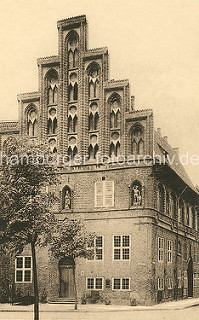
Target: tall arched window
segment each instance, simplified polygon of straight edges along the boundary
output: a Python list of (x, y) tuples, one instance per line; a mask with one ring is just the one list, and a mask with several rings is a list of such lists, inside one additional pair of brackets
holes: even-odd
[(87, 72), (89, 80), (89, 99), (92, 99), (99, 98), (99, 74), (100, 68), (98, 63), (94, 62), (93, 62), (88, 66), (87, 71)]
[(29, 112), (28, 110), (27, 119), (27, 130), (28, 136), (32, 137), (36, 137), (38, 132), (37, 133), (38, 129), (37, 116), (36, 108), (31, 106)]
[(90, 136), (90, 144), (88, 149), (89, 159), (95, 159), (97, 154), (99, 150), (98, 144), (97, 143), (98, 139), (97, 135), (94, 134)]
[(57, 114), (56, 109), (54, 106), (53, 108), (49, 108), (48, 115), (48, 122), (47, 131), (48, 135), (55, 134), (57, 134)]
[(190, 223), (190, 219), (189, 210), (189, 206), (187, 203), (186, 212), (186, 223), (189, 227)]
[(89, 114), (88, 125), (89, 131), (91, 131), (98, 130), (99, 122), (98, 106), (96, 102), (92, 102), (94, 103), (91, 103), (89, 110)]
[(184, 222), (185, 219), (184, 218), (184, 203), (182, 198), (180, 198), (179, 203), (180, 218), (180, 222), (184, 224), (185, 220)]
[(195, 209), (196, 208), (192, 207), (192, 228), (195, 229), (196, 229), (196, 218)]
[(145, 151), (144, 150), (144, 128), (140, 123), (135, 123), (131, 129), (131, 154), (136, 155), (144, 155)]
[(110, 156), (119, 156), (120, 152), (120, 136), (119, 132), (112, 132), (111, 135), (110, 152)]
[(174, 193), (172, 191), (171, 196), (171, 214), (174, 219), (178, 218), (177, 217), (177, 212), (176, 201), (176, 197)]
[(121, 116), (121, 110), (120, 112), (121, 104), (121, 98), (119, 94), (115, 92), (109, 97), (108, 102), (108, 104), (110, 108), (110, 128), (120, 128)]
[(58, 96), (58, 76), (57, 72), (53, 69), (51, 69), (47, 74), (47, 104), (50, 105), (57, 104)]
[(142, 186), (140, 182), (138, 181), (134, 181), (131, 187), (131, 206), (138, 206), (142, 205)]
[(162, 213), (164, 213), (164, 203), (165, 199), (164, 194), (164, 189), (162, 185), (160, 184), (159, 183), (158, 190), (158, 210)]
[(68, 38), (67, 46), (68, 54), (68, 69), (71, 69), (78, 68), (79, 52), (78, 48), (79, 42), (79, 37), (77, 33), (73, 30), (69, 33)]
[(166, 193), (166, 214), (169, 215), (170, 215), (170, 195), (168, 191)]
[(77, 73), (73, 72), (72, 72), (69, 77), (68, 95), (68, 100), (70, 101), (74, 101), (78, 100), (78, 80)]
[(62, 209), (69, 210), (72, 208), (72, 194), (71, 189), (67, 186), (65, 186), (62, 191)]

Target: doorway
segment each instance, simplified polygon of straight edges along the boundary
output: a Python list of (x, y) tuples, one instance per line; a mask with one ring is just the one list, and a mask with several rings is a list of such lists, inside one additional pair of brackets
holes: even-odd
[(61, 260), (59, 264), (59, 270), (60, 288), (60, 298), (67, 298), (72, 299), (75, 297), (74, 290), (73, 268), (73, 267), (69, 260)]
[(193, 262), (191, 257), (188, 264), (187, 274), (188, 282), (188, 297), (193, 297)]

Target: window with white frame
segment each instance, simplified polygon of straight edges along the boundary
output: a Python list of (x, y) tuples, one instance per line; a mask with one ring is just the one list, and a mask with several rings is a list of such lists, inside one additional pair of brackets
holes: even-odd
[(113, 290), (130, 290), (130, 278), (114, 278), (113, 281)]
[(32, 257), (30, 256), (19, 256), (21, 257), (16, 257), (15, 264), (15, 282), (18, 283), (28, 283), (32, 282)]
[(86, 288), (89, 290), (102, 290), (103, 288), (103, 278), (87, 278), (86, 283)]
[(164, 256), (164, 239), (162, 237), (158, 237), (158, 262), (163, 262)]
[(174, 289), (173, 288), (173, 280), (170, 278), (168, 278), (167, 281), (167, 286), (168, 290)]
[(172, 262), (172, 242), (173, 241), (169, 240), (167, 242), (167, 262), (170, 263)]
[(197, 287), (198, 283), (198, 273), (194, 273), (193, 276), (193, 287)]
[(94, 255), (90, 258), (88, 259), (91, 260), (103, 260), (104, 252), (104, 237), (102, 236), (96, 236), (94, 239)]
[(158, 278), (158, 290), (160, 291), (164, 290), (164, 279), (162, 278)]
[(95, 182), (95, 206), (96, 208), (107, 207), (113, 207), (114, 205), (114, 181), (110, 181), (102, 180), (104, 181), (99, 181)]
[(114, 260), (130, 260), (130, 235), (117, 235), (113, 237), (113, 245), (114, 249), (113, 256)]

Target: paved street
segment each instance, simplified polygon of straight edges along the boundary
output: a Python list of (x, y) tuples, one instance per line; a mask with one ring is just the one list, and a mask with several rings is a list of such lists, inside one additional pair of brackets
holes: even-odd
[[(167, 302), (152, 306), (137, 306), (133, 307), (131, 306), (109, 305), (108, 306), (100, 304), (90, 305), (92, 304), (84, 305), (78, 305), (78, 310), (74, 311), (74, 305), (58, 304), (40, 304), (40, 320), (110, 320), (175, 320), (199, 320), (199, 298), (185, 299), (184, 300)], [(0, 304), (0, 320), (33, 320), (33, 305), (27, 306), (4, 304)]]
[[(132, 311), (134, 310), (108, 311), (104, 311), (102, 310), (97, 312), (87, 311), (79, 311), (81, 310), (75, 311), (70, 310), (63, 312), (40, 312), (40, 320), (108, 320), (133, 320), (131, 319), (138, 320), (195, 320), (199, 320), (199, 306), (187, 309), (181, 310), (152, 310), (148, 311), (144, 310), (144, 311), (140, 310)], [(33, 320), (33, 312), (0, 312), (0, 320)]]

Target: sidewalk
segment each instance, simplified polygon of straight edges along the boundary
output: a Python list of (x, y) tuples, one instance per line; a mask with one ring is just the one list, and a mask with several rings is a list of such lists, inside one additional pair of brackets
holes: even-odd
[[(199, 298), (190, 298), (188, 299), (180, 300), (176, 302), (176, 301), (167, 302), (152, 306), (134, 306), (114, 305), (92, 304), (82, 305), (78, 305), (78, 310), (74, 311), (74, 305), (60, 304), (40, 304), (40, 312), (52, 312), (50, 313), (59, 312), (87, 312), (91, 313), (110, 312), (116, 312), (114, 311), (122, 312), (127, 311), (125, 312), (136, 311), (144, 311), (167, 310), (181, 310), (189, 308), (196, 306), (199, 306)], [(33, 305), (27, 306), (16, 305), (4, 304), (0, 304), (0, 312), (33, 312)]]

